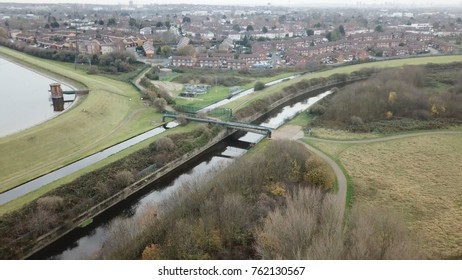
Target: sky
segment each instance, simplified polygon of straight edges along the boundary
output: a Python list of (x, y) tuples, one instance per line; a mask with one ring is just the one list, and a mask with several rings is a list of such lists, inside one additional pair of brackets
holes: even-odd
[[(354, 5), (360, 2), (366, 4), (372, 5), (373, 4), (381, 4), (386, 2), (393, 3), (397, 3), (408, 6), (414, 4), (418, 6), (424, 5), (427, 6), (431, 4), (439, 6), (443, 5), (462, 6), (462, 0), (254, 0), (250, 1), (246, 0), (133, 0), (135, 5), (142, 4), (179, 4), (183, 3), (188, 4), (215, 4), (255, 6), (256, 5), (268, 5), (269, 2), (274, 6), (314, 6), (312, 5), (320, 6), (320, 3), (331, 6), (340, 3), (344, 5)], [(128, 4), (129, 0), (0, 0), (0, 3), (8, 3), (12, 2), (23, 3), (76, 3), (107, 4)]]

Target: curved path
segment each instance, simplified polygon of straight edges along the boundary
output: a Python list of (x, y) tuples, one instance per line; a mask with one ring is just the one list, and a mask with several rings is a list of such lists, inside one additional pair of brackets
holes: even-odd
[(307, 140), (320, 142), (331, 143), (355, 144), (382, 142), (386, 141), (412, 137), (432, 135), (445, 134), (462, 134), (462, 131), (428, 131), (424, 132), (417, 132), (413, 133), (401, 134), (376, 138), (365, 139), (353, 140), (337, 140), (318, 138), (314, 137), (310, 137), (304, 136), (306, 137), (302, 137)]
[(344, 215), (346, 203), (347, 185), (347, 181), (346, 177), (344, 173), (338, 164), (331, 158), (326, 154), (316, 148), (301, 141), (298, 141), (301, 143), (311, 152), (315, 154), (323, 160), (330, 165), (334, 172), (337, 179), (338, 191), (335, 195), (335, 198), (337, 202), (338, 208), (340, 212), (340, 216), (343, 217)]
[[(345, 211), (346, 203), (347, 185), (347, 181), (346, 177), (344, 173), (338, 164), (331, 158), (326, 154), (320, 150), (299, 140), (297, 140), (301, 143), (310, 151), (318, 156), (323, 159), (326, 163), (330, 165), (336, 175), (338, 187), (338, 191), (336, 195), (337, 204), (341, 212), (340, 214), (343, 216)], [(389, 136), (378, 138), (358, 140), (333, 140), (311, 137), (303, 137), (303, 139), (312, 141), (328, 143), (360, 144), (367, 143), (371, 143), (380, 142), (421, 136), (449, 134), (462, 134), (462, 131), (430, 131), (426, 132), (420, 132), (404, 134)]]

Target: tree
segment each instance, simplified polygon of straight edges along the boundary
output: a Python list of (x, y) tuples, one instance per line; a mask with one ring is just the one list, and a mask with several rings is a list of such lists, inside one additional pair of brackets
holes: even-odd
[(131, 18), (131, 16), (129, 20), (129, 25), (132, 27), (136, 27), (137, 26), (137, 22), (135, 18)]
[(166, 20), (165, 25), (169, 30), (171, 26), (171, 24), (168, 20), (167, 22)]
[(268, 29), (265, 25), (262, 29), (263, 34), (264, 33), (267, 33), (268, 31)]
[(254, 29), (252, 25), (248, 25), (246, 29), (247, 33), (248, 32), (254, 31)]
[(241, 29), (239, 25), (238, 24), (234, 24), (232, 28), (234, 31), (239, 32), (241, 31)]
[(159, 110), (160, 111), (162, 112), (165, 108), (167, 105), (167, 101), (163, 98), (157, 98), (154, 102), (154, 104)]
[(383, 27), (381, 25), (377, 25), (375, 29), (376, 32), (384, 32)]
[(461, 25), (462, 21), (461, 17), (458, 17), (456, 21), (459, 25), (460, 23)]
[(321, 28), (321, 23), (319, 22), (315, 24), (314, 27), (315, 28)]
[(162, 56), (169, 57), (171, 55), (172, 51), (172, 50), (170, 46), (162, 46), (160, 49), (160, 53)]
[(187, 16), (183, 17), (183, 18), (182, 22), (185, 23), (191, 23), (191, 18)]
[(159, 21), (159, 22), (156, 23), (156, 27), (158, 28), (163, 27), (163, 23)]
[(110, 18), (107, 23), (107, 26), (112, 26), (117, 24), (115, 18)]
[(342, 37), (344, 37), (346, 33), (343, 25), (340, 25), (338, 29), (339, 29), (339, 32)]
[(264, 83), (259, 81), (260, 82), (256, 82), (254, 86), (254, 91), (259, 91), (264, 89), (265, 88), (265, 84)]
[(98, 22), (99, 25), (104, 25), (105, 23), (101, 18)]
[(185, 56), (195, 56), (196, 52), (193, 46), (192, 45), (188, 45), (179, 49), (178, 50), (178, 55)]
[(60, 24), (59, 26), (59, 23), (56, 21), (53, 22), (49, 25), (53, 28), (59, 28)]
[(310, 36), (314, 35), (314, 30), (310, 29), (307, 29), (306, 32), (307, 36)]

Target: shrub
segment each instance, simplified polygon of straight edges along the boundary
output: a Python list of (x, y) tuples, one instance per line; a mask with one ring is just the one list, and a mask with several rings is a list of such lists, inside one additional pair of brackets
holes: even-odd
[(332, 172), (327, 164), (323, 160), (316, 156), (311, 156), (305, 163), (306, 168), (306, 172), (304, 175), (304, 180), (314, 186), (319, 187), (326, 191), (330, 191), (333, 187), (335, 180)]
[(358, 126), (362, 126), (364, 124), (363, 120), (359, 117), (355, 116), (351, 116), (350, 119), (350, 123), (353, 125)]
[(326, 108), (323, 105), (316, 103), (312, 105), (309, 110), (309, 113), (315, 115), (323, 115), (325, 112)]
[(132, 172), (128, 170), (121, 170), (123, 171), (119, 171), (115, 176), (115, 183), (116, 185), (121, 187), (123, 186), (127, 186), (134, 182), (135, 178)]
[(93, 75), (94, 74), (99, 74), (99, 72), (100, 72), (98, 67), (96, 66), (91, 66), (87, 72), (87, 74)]
[(176, 119), (176, 120), (180, 125), (184, 125), (188, 124), (189, 121), (186, 118), (186, 116), (181, 114), (182, 115), (178, 115)]
[(256, 82), (254, 86), (254, 90), (257, 91), (263, 90), (265, 88), (265, 84), (262, 82)]

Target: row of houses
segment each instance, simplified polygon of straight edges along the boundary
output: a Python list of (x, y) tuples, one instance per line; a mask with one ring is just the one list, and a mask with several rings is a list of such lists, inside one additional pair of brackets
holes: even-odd
[(188, 67), (211, 68), (216, 68), (239, 69), (246, 68), (264, 62), (266, 59), (266, 55), (262, 53), (246, 54), (242, 54), (237, 58), (235, 58), (234, 54), (224, 53), (212, 53), (210, 56), (206, 55), (200, 55), (196, 57), (188, 56), (172, 56), (172, 63), (174, 67)]

